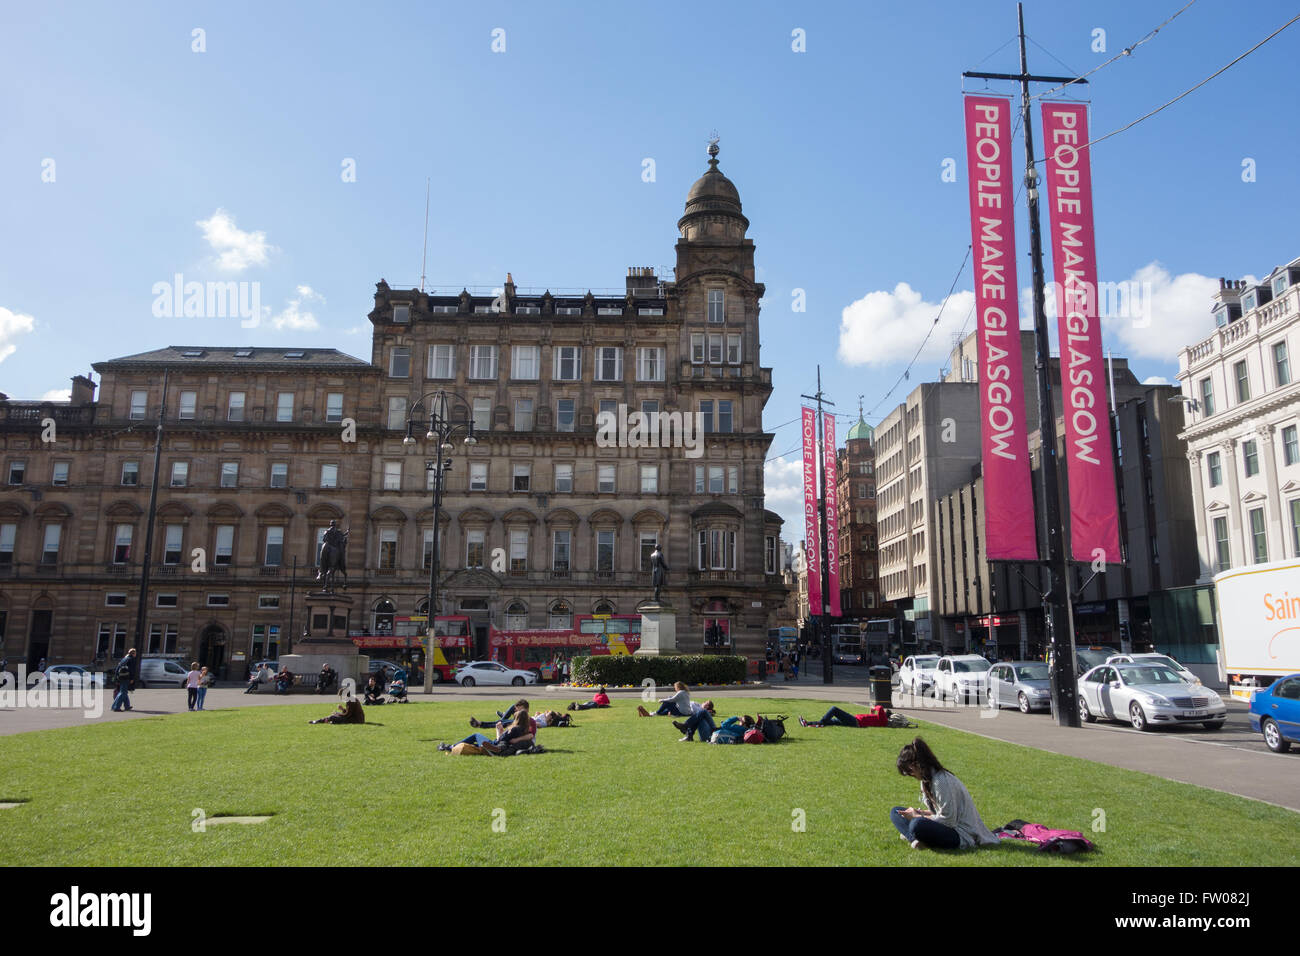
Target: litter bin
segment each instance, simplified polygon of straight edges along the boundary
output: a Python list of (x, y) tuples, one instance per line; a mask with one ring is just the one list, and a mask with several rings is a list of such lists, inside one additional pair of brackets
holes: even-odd
[(892, 669), (887, 665), (871, 666), (869, 672), (873, 703), (889, 706), (892, 702), (892, 690), (891, 685)]

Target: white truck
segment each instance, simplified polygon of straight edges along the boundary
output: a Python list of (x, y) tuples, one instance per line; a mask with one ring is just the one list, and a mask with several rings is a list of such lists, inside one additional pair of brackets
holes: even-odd
[(1300, 558), (1229, 569), (1215, 576), (1220, 644), (1220, 676), (1228, 685), (1233, 696), (1249, 700), (1258, 687), (1266, 686), (1278, 677), (1300, 671)]

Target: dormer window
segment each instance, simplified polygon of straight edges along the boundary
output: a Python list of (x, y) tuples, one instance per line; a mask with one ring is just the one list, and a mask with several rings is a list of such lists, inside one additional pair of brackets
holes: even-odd
[(304, 359), (305, 353), (301, 351), (292, 351), (284, 353), (283, 357), (287, 359)]
[(1256, 306), (1256, 293), (1253, 291), (1245, 294), (1241, 298), (1241, 306), (1243, 313), (1253, 310)]
[(392, 321), (399, 324), (410, 323), (410, 306), (406, 304), (394, 305)]
[(1216, 327), (1222, 328), (1226, 326), (1230, 320), (1228, 305), (1224, 305), (1214, 310), (1214, 314)]
[(1288, 276), (1284, 273), (1274, 278), (1272, 285), (1272, 289), (1274, 296), (1281, 295), (1288, 287)]
[(203, 357), (204, 353), (202, 350), (186, 350), (181, 353), (182, 357), (191, 358), (199, 358)]
[(239, 350), (234, 353), (234, 357), (244, 358), (252, 357), (253, 353), (251, 350)]

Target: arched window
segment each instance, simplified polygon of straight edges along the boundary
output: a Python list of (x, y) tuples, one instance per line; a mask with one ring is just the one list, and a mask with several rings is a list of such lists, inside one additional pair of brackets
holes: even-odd
[(612, 614), (616, 613), (614, 606), (609, 601), (600, 601), (594, 606), (593, 611), (594, 614)]
[(505, 609), (505, 630), (525, 630), (528, 626), (528, 614), (526, 606), (521, 601), (512, 601)]
[(559, 600), (550, 607), (548, 628), (556, 629), (568, 629), (572, 627), (572, 608), (565, 601)]
[(373, 634), (387, 634), (392, 632), (395, 609), (393, 602), (387, 599), (382, 599), (375, 606), (373, 614)]

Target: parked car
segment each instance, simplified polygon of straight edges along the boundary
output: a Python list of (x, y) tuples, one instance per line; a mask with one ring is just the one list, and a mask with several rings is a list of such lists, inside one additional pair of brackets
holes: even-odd
[(536, 684), (538, 680), (537, 671), (510, 669), (494, 661), (469, 662), (461, 667), (455, 672), (456, 682), (466, 687), (478, 685), (509, 685), (522, 686), (526, 684)]
[[(47, 683), (62, 686), (101, 687), (105, 686), (105, 675), (101, 672), (94, 672), (78, 665), (60, 664), (48, 666), (44, 672), (44, 678)], [(28, 687), (36, 684), (40, 679), (41, 672), (34, 672), (28, 676)]]
[(908, 691), (914, 696), (920, 695), (929, 691), (933, 684), (935, 668), (939, 660), (939, 655), (915, 655), (906, 657), (899, 671), (899, 682), (901, 688)]
[(1033, 661), (1014, 661), (995, 664), (990, 669), (987, 676), (987, 702), (992, 709), (999, 709), (1004, 706), (1018, 706), (1023, 714), (1039, 709), (1050, 709), (1051, 699), (1049, 670), (1046, 663)]
[(1300, 743), (1300, 672), (1279, 679), (1268, 687), (1256, 692), (1251, 700), (1249, 718), (1252, 730), (1262, 733), (1266, 745), (1275, 753), (1288, 753), (1292, 743)]
[(186, 687), (188, 670), (176, 661), (168, 658), (156, 658), (146, 657), (140, 660), (139, 668), (138, 685), (142, 687), (159, 684), (171, 686)]
[(1202, 684), (1201, 679), (1176, 660), (1168, 655), (1157, 653), (1138, 653), (1136, 654), (1127, 654), (1113, 655), (1107, 658), (1105, 663), (1109, 664), (1124, 663), (1151, 664), (1161, 664), (1169, 667), (1178, 673), (1189, 683)]
[(1188, 683), (1176, 670), (1161, 664), (1103, 664), (1088, 671), (1078, 681), (1079, 710), (1082, 721), (1091, 722), (1099, 718), (1129, 722), (1136, 730), (1147, 730), (1156, 725), (1200, 722), (1208, 729), (1214, 730), (1223, 726), (1227, 716), (1226, 705), (1216, 692), (1198, 684)]
[(958, 700), (972, 701), (978, 703), (984, 695), (986, 687), (986, 677), (991, 665), (989, 661), (978, 655), (952, 655), (941, 657), (936, 665), (934, 673), (934, 695), (937, 700), (945, 700), (949, 695)]

